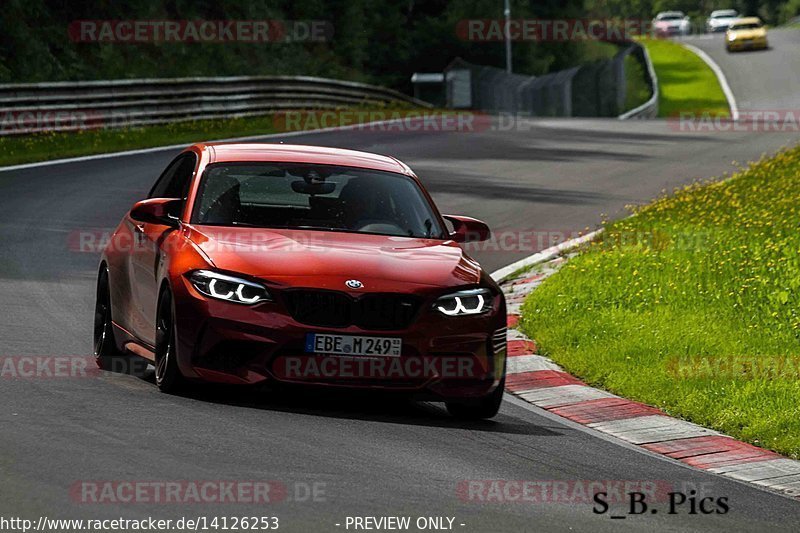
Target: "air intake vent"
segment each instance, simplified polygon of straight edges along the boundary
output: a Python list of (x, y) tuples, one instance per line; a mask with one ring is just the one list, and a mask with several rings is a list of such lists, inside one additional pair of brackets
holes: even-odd
[(420, 299), (412, 295), (398, 294), (366, 294), (357, 298), (353, 298), (346, 294), (334, 291), (292, 290), (286, 292), (287, 307), (293, 318), (304, 324), (329, 327), (344, 327), (355, 325), (366, 330), (398, 330), (407, 328), (413, 320), (420, 306)]
[(351, 325), (352, 300), (345, 294), (332, 291), (292, 291), (287, 293), (287, 302), (289, 311), (293, 318), (299, 322), (311, 325), (333, 327), (345, 327)]

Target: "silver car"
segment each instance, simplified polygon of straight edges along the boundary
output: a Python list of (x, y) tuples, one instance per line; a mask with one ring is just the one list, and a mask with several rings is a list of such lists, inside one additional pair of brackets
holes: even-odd
[(652, 23), (656, 36), (661, 37), (667, 37), (677, 35), (689, 35), (691, 28), (690, 18), (680, 11), (666, 11), (658, 13)]
[(738, 11), (731, 9), (726, 9), (724, 10), (714, 10), (706, 20), (706, 31), (710, 33), (721, 32), (726, 32), (732, 22), (739, 17)]

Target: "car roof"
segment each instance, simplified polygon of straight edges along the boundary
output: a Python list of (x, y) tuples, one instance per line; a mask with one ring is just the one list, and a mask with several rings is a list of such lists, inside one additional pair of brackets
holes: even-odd
[(664, 11), (666, 12), (661, 12), (657, 14), (657, 17), (672, 16), (684, 16), (684, 13), (681, 11)]
[(711, 12), (711, 17), (715, 16), (728, 15), (737, 16), (738, 14), (737, 10), (731, 9), (724, 9), (720, 10), (716, 10)]
[(411, 176), (415, 175), (409, 167), (393, 157), (353, 150), (309, 145), (296, 145), (277, 143), (198, 143), (189, 148), (207, 152), (209, 164), (227, 162), (286, 162), (337, 165), (400, 173)]
[(758, 17), (742, 17), (744, 18), (739, 18), (734, 21), (733, 21), (732, 25), (747, 24), (761, 24), (762, 22), (760, 18)]

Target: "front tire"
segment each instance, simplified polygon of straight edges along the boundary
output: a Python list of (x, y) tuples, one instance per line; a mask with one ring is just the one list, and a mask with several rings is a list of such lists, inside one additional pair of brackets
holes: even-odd
[(155, 377), (158, 388), (163, 392), (172, 394), (178, 392), (185, 387), (185, 379), (178, 368), (176, 356), (176, 343), (174, 314), (171, 293), (167, 290), (162, 293), (159, 302), (156, 321)]
[(446, 407), (448, 411), (453, 417), (465, 420), (474, 420), (489, 419), (495, 416), (498, 412), (501, 405), (505, 384), (505, 375), (493, 392), (486, 396), (477, 400), (465, 402), (446, 402)]
[(109, 279), (107, 266), (103, 266), (98, 275), (94, 321), (93, 344), (96, 363), (101, 370), (115, 370), (119, 363), (124, 364), (128, 361), (128, 356), (118, 350), (114, 334), (111, 310)]

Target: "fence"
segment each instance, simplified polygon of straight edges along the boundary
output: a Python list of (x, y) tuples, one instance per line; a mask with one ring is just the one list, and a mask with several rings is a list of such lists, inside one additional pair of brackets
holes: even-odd
[[(638, 44), (628, 43), (612, 59), (597, 62), (537, 77), (506, 73), (503, 69), (471, 64), (461, 59), (456, 59), (445, 69), (445, 93), (448, 107), (476, 109), (491, 112), (526, 114), (533, 116), (651, 118), (657, 116), (657, 80), (646, 50)], [(637, 113), (624, 113), (632, 105), (630, 93), (642, 87), (647, 91), (646, 102), (632, 110)]]
[(651, 118), (656, 118), (658, 114), (659, 89), (657, 76), (651, 59), (645, 48), (638, 44), (632, 52), (644, 68), (644, 76), (650, 91), (650, 96), (645, 102), (634, 108), (620, 114), (618, 118), (624, 120), (634, 118), (646, 119)]
[(46, 131), (70, 131), (80, 129), (136, 126), (205, 119), (229, 118), (264, 115), (277, 110), (294, 109), (323, 109), (365, 105), (372, 106), (402, 106), (431, 107), (426, 103), (391, 89), (366, 84), (311, 77), (265, 76), (254, 77), (147, 79), (76, 82), (58, 82), (0, 85), (0, 135), (32, 133)]

